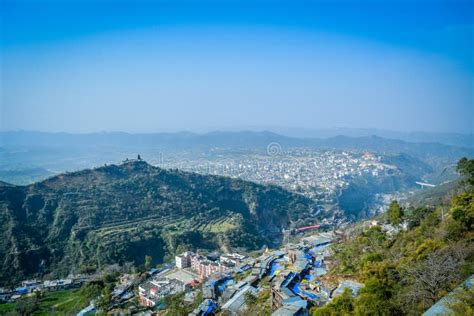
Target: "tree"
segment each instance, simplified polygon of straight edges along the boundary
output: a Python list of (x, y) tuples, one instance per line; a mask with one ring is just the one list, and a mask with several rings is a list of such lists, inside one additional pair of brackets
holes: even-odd
[(165, 315), (174, 316), (188, 315), (192, 310), (190, 310), (190, 306), (183, 304), (183, 299), (185, 294), (184, 292), (176, 294), (166, 296), (162, 301), (162, 302), (168, 311)]
[(106, 311), (109, 307), (112, 301), (112, 294), (111, 296), (112, 289), (112, 285), (108, 284), (104, 287), (101, 292), (101, 295), (96, 304), (98, 309), (102, 311)]
[(247, 306), (248, 307), (254, 306), (255, 305), (257, 301), (257, 297), (252, 293), (249, 291), (248, 291), (244, 293), (244, 297), (245, 303)]
[(397, 308), (393, 302), (393, 287), (382, 280), (380, 280), (374, 276), (365, 282), (365, 287), (361, 289), (359, 297), (355, 301), (355, 311), (356, 315), (399, 315)]
[(401, 223), (403, 216), (403, 212), (400, 206), (397, 201), (392, 201), (387, 212), (387, 215), (389, 220), (392, 224), (397, 225)]
[(458, 244), (435, 252), (429, 253), (425, 260), (416, 265), (410, 265), (406, 267), (406, 282), (412, 284), (407, 294), (408, 299), (412, 302), (420, 302), (426, 307), (430, 306), (436, 302), (440, 297), (443, 290), (448, 290), (453, 282), (459, 282), (462, 277), (460, 271), (461, 266), (465, 263), (465, 258), (472, 254), (472, 248), (464, 244)]
[(452, 202), (451, 214), (453, 219), (458, 222), (463, 226), (464, 226), (465, 230), (473, 230), (474, 222), (474, 192), (463, 192), (455, 197)]
[(464, 182), (470, 185), (474, 185), (474, 159), (469, 159), (465, 157), (464, 157), (458, 162), (457, 166), (457, 170), (460, 174), (461, 176), (465, 177)]
[(424, 218), (428, 215), (434, 212), (434, 210), (427, 207), (417, 207), (417, 208), (410, 210), (412, 211), (408, 214), (404, 213), (405, 218), (407, 218), (409, 222), (409, 229), (411, 229), (415, 227), (420, 225)]
[(152, 269), (150, 268), (153, 266), (152, 262), (153, 260), (151, 256), (147, 255), (145, 257), (145, 263), (144, 265), (146, 270)]
[(327, 304), (322, 307), (315, 307), (310, 310), (312, 316), (340, 315), (348, 315), (353, 313), (354, 309), (354, 299), (350, 290), (346, 288), (341, 295), (338, 296), (333, 299), (332, 302)]
[(179, 244), (176, 248), (176, 254), (180, 254), (191, 248), (191, 245), (183, 244)]
[(20, 315), (24, 316), (31, 315), (38, 309), (39, 305), (39, 298), (35, 295), (36, 296), (23, 298), (18, 301), (16, 305), (16, 312)]

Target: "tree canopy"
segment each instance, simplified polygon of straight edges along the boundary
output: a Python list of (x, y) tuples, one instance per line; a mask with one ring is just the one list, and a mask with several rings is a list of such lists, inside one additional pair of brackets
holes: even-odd
[[(392, 224), (398, 224), (403, 220), (408, 222), (408, 231), (402, 231), (394, 236), (389, 236), (378, 226), (362, 229), (346, 241), (334, 245), (335, 259), (330, 275), (352, 276), (365, 284), (358, 297), (352, 298), (347, 293), (334, 299), (328, 304), (320, 308), (314, 307), (311, 311), (312, 315), (417, 315), (422, 313), (440, 299), (459, 285), (466, 278), (474, 273), (474, 234), (473, 225), (474, 219), (473, 160), (461, 159), (458, 165), (458, 170), (464, 178), (465, 183), (446, 196), (455, 195), (451, 200), (434, 206), (414, 207), (408, 206), (404, 211), (396, 201), (392, 202), (386, 216)], [(466, 290), (459, 294), (460, 299), (451, 305), (454, 315), (467, 315), (473, 308), (471, 291)]]

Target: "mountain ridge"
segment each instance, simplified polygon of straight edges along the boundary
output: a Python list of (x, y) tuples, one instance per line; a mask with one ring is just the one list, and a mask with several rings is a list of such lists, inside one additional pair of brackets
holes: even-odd
[(1, 228), (0, 257), (4, 258), (0, 265), (1, 283), (8, 283), (26, 277), (66, 274), (70, 272), (79, 272), (90, 267), (99, 269), (108, 264), (131, 262), (141, 264), (145, 255), (151, 255), (157, 264), (181, 248), (201, 249), (235, 248), (258, 249), (275, 241), (282, 228), (287, 226), (290, 221), (298, 221), (316, 212), (317, 206), (308, 199), (275, 186), (264, 186), (249, 182), (217, 176), (207, 176), (175, 170), (164, 170), (150, 165), (142, 161), (130, 161), (120, 165), (112, 165), (54, 176), (43, 181), (25, 186), (0, 186), (0, 218)]
[(474, 134), (442, 132), (429, 132), (419, 131), (405, 132), (379, 129), (363, 128), (302, 128), (280, 127), (266, 127), (262, 128), (252, 127), (246, 127), (238, 129), (220, 129), (200, 131), (192, 131), (158, 132), (144, 132), (132, 133), (120, 131), (109, 131), (80, 133), (64, 132), (47, 132), (23, 130), (0, 131), (0, 136), (3, 134), (9, 136), (22, 133), (30, 135), (34, 133), (49, 134), (57, 136), (83, 135), (123, 135), (121, 136), (136, 135), (174, 136), (187, 137), (200, 136), (217, 134), (258, 133), (278, 135), (293, 138), (306, 139), (326, 139), (341, 136), (352, 138), (357, 138), (375, 136), (387, 139), (400, 140), (412, 143), (434, 143), (453, 146), (469, 148), (474, 147)]
[(151, 133), (135, 134), (120, 132), (91, 133), (85, 134), (57, 133), (35, 132), (22, 131), (18, 132), (0, 132), (0, 146), (87, 146), (126, 146), (137, 147), (150, 145), (176, 148), (185, 147), (240, 146), (244, 145), (249, 148), (266, 146), (270, 142), (279, 142), (281, 146), (294, 147), (303, 147), (372, 150), (381, 150), (393, 152), (399, 152), (407, 149), (412, 152), (418, 152), (425, 151), (442, 153), (443, 151), (464, 153), (464, 156), (474, 153), (474, 148), (463, 147), (432, 142), (423, 142), (415, 143), (402, 140), (386, 138), (374, 135), (357, 137), (351, 137), (340, 135), (327, 138), (313, 138), (307, 137), (303, 138), (291, 137), (267, 131), (244, 131), (238, 132), (216, 131), (203, 134), (188, 132), (166, 133)]

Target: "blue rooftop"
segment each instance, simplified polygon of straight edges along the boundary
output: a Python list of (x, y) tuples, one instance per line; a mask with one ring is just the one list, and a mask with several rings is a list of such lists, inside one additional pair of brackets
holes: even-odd
[(282, 304), (285, 305), (291, 305), (300, 307), (305, 308), (307, 307), (307, 301), (302, 299), (298, 296), (294, 296), (294, 297), (289, 298), (282, 301)]

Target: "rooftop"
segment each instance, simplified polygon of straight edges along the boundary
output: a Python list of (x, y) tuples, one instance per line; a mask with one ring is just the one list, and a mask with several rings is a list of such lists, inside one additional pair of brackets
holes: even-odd
[(194, 273), (190, 271), (181, 269), (182, 270), (176, 270), (170, 273), (165, 275), (166, 278), (171, 279), (175, 279), (180, 281), (184, 283), (185, 284), (190, 284), (195, 280), (199, 278), (199, 276)]
[(459, 292), (463, 286), (464, 286), (471, 289), (474, 284), (474, 275), (472, 275), (467, 279), (459, 286), (451, 292), (449, 293), (432, 306), (426, 311), (423, 314), (423, 316), (427, 316), (446, 315), (451, 313), (448, 309), (447, 304), (456, 300), (455, 296), (456, 292)]
[(353, 281), (348, 280), (344, 280), (337, 288), (334, 292), (333, 296), (336, 296), (342, 294), (345, 288), (346, 288), (350, 289), (353, 295), (356, 296), (357, 296), (361, 288), (365, 286), (364, 285), (360, 283)]
[(273, 311), (272, 316), (293, 316), (295, 315), (302, 310), (302, 308), (298, 306), (290, 305), (284, 305), (274, 312)]

